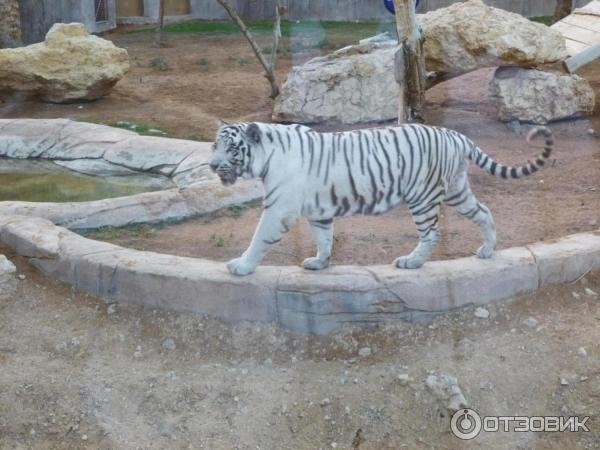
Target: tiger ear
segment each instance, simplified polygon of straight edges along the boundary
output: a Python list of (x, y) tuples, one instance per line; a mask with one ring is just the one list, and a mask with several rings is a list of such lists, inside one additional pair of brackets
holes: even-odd
[(261, 131), (259, 127), (256, 123), (251, 123), (246, 127), (245, 134), (248, 139), (253, 143), (258, 144), (261, 142)]
[(219, 118), (216, 122), (218, 128), (225, 126), (231, 125), (229, 123)]

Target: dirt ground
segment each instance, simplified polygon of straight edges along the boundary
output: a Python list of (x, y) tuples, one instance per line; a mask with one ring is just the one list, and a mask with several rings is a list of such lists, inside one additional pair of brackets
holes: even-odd
[[(125, 305), (109, 305), (42, 276), (5, 248), (0, 249), (16, 262), (19, 273), (27, 277), (18, 283), (17, 294), (0, 302), (0, 448), (5, 449), (367, 449), (600, 449), (600, 297), (586, 294), (585, 288), (600, 292), (600, 274), (591, 274), (576, 284), (539, 290), (536, 294), (488, 305), (489, 319), (475, 318), (473, 308), (461, 309), (418, 324), (401, 323), (367, 330), (348, 328), (323, 339), (292, 334), (267, 324), (243, 323), (231, 327), (196, 315), (170, 313)], [(483, 433), (473, 441), (460, 441), (449, 432), (449, 413), (423, 382), (431, 370), (455, 376), (470, 406), (482, 415), (587, 415), (590, 432), (568, 433)], [(407, 373), (407, 383), (398, 377)]]
[[(263, 323), (228, 325), (196, 315), (170, 313), (125, 305), (109, 305), (41, 275), (1, 245), (0, 251), (12, 259), (25, 279), (18, 282), (17, 294), (0, 300), (0, 449), (377, 449), (600, 449), (600, 296), (600, 274), (591, 274), (575, 284), (542, 289), (536, 293), (489, 305), (489, 319), (475, 318), (473, 308), (460, 309), (419, 324), (402, 323), (365, 330), (349, 328), (325, 338), (298, 336)], [(237, 36), (169, 35), (169, 48), (153, 49), (151, 34), (114, 34), (107, 36), (131, 52), (132, 70), (109, 97), (90, 104), (51, 105), (5, 97), (0, 109), (1, 117), (72, 117), (108, 121), (125, 120), (164, 127), (173, 136), (212, 139), (215, 119), (269, 120), (268, 88), (245, 43)], [(599, 228), (600, 143), (586, 129), (600, 130), (600, 116), (556, 124), (556, 163), (530, 179), (506, 183), (474, 170), (471, 177), (475, 193), (494, 211), (501, 248)], [(438, 86), (428, 93), (428, 121), (462, 131), (502, 162), (515, 163), (531, 158), (532, 152), (524, 143), (525, 130), (512, 130), (494, 120), (485, 87), (491, 71), (482, 71)], [(256, 222), (258, 210), (238, 207), (213, 218), (164, 227), (140, 227), (134, 230), (106, 230), (97, 236), (137, 248), (226, 259), (237, 255), (247, 244)], [(423, 384), (430, 370), (455, 375), (471, 407), (484, 415), (589, 415), (590, 433), (486, 433), (467, 443), (450, 435), (448, 412)], [(334, 263), (384, 263), (411, 249), (417, 236), (406, 212), (402, 210), (381, 217), (341, 219), (338, 224)], [(476, 227), (445, 210), (441, 228), (446, 237), (435, 258), (467, 255), (480, 244)], [(288, 235), (267, 261), (294, 264), (312, 253), (308, 230), (302, 226)], [(315, 55), (319, 51), (282, 58), (279, 73), (282, 78), (292, 64)], [(600, 64), (581, 72), (600, 92)], [(155, 70), (150, 62), (159, 55), (168, 61), (169, 70)], [(407, 384), (398, 378), (408, 373)]]

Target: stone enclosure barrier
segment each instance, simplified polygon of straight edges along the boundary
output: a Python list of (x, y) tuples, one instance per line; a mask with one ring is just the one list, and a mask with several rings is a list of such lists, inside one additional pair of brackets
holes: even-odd
[(249, 277), (234, 277), (228, 273), (224, 263), (127, 249), (111, 244), (84, 238), (41, 218), (0, 215), (0, 240), (48, 276), (71, 284), (79, 289), (112, 302), (136, 303), (152, 307), (203, 314), (231, 323), (247, 320), (275, 323), (294, 332), (312, 334), (327, 334), (347, 324), (370, 326), (396, 320), (416, 320), (444, 311), (471, 304), (482, 304), (535, 290), (540, 286), (573, 281), (589, 271), (600, 269), (600, 232), (575, 234), (555, 241), (498, 251), (491, 260), (481, 260), (474, 257), (428, 263), (420, 270), (400, 270), (389, 265), (367, 266), (334, 266), (321, 272), (310, 272), (299, 267), (285, 266), (279, 267), (261, 266)]

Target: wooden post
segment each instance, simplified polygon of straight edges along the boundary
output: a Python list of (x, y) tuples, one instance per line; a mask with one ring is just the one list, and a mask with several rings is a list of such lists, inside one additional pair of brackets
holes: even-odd
[(420, 28), (416, 19), (416, 9), (415, 0), (394, 0), (396, 15), (396, 22), (399, 44), (399, 48), (396, 54), (395, 63), (396, 80), (400, 86), (401, 92), (399, 106), (398, 123), (413, 122), (424, 122), (426, 76), (423, 51), (423, 40)]

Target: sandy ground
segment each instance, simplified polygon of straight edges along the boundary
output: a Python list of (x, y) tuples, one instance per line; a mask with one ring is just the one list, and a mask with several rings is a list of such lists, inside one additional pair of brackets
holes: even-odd
[[(594, 273), (573, 285), (552, 288), (489, 306), (490, 319), (475, 318), (473, 307), (447, 313), (431, 321), (414, 324), (405, 323), (368, 330), (347, 329), (323, 339), (291, 334), (266, 324), (227, 325), (199, 316), (163, 312), (124, 305), (107, 305), (42, 276), (1, 246), (26, 278), (18, 283), (17, 294), (0, 299), (0, 449), (331, 449), (600, 449), (600, 299), (586, 293), (585, 288), (600, 293), (600, 275)], [(150, 34), (114, 34), (109, 37), (129, 50), (134, 67), (109, 97), (94, 103), (78, 105), (47, 105), (5, 97), (0, 107), (1, 117), (75, 117), (99, 120), (126, 120), (165, 127), (173, 136), (213, 138), (215, 117), (233, 120), (267, 120), (269, 115), (268, 87), (244, 42), (237, 37), (170, 36), (171, 47), (152, 49)], [(585, 133), (590, 126), (600, 131), (599, 117), (555, 125), (557, 149), (555, 166), (530, 179), (508, 184), (475, 171), (472, 176), (475, 193), (494, 211), (502, 248), (598, 227), (599, 142)], [(521, 134), (493, 121), (486, 95), (486, 71), (438, 86), (428, 94), (430, 123), (442, 124), (464, 132), (504, 163), (518, 162), (531, 157)], [(448, 412), (423, 383), (430, 370), (455, 375), (470, 405), (483, 415), (590, 415), (590, 433), (489, 433), (465, 443), (450, 435)], [(229, 258), (246, 246), (258, 212), (247, 208), (235, 222), (226, 214), (209, 223), (194, 221), (166, 228), (106, 233), (104, 237), (142, 248)], [(378, 218), (347, 219), (339, 223), (334, 262), (385, 262), (412, 247), (416, 234), (405, 211)], [(477, 229), (447, 211), (441, 225), (447, 237), (436, 257), (466, 255), (477, 247)], [(289, 235), (281, 248), (270, 256), (291, 264), (310, 254), (305, 228)], [(156, 71), (149, 62), (159, 55), (167, 59), (170, 70)], [(599, 89), (600, 65), (583, 72)], [(311, 55), (282, 58), (280, 77), (291, 64)], [(400, 374), (407, 374), (412, 380), (403, 384)], [(167, 250), (160, 241), (170, 242)]]
[[(600, 275), (591, 275), (573, 285), (553, 288), (488, 306), (489, 319), (476, 318), (472, 307), (453, 312), (419, 324), (403, 323), (364, 331), (348, 328), (324, 339), (291, 334), (266, 324), (244, 323), (232, 327), (199, 316), (164, 312), (123, 305), (109, 305), (37, 274), (23, 260), (11, 256), (26, 279), (18, 282), (17, 295), (0, 301), (0, 449), (386, 449), (600, 449), (600, 297), (585, 294), (586, 288), (600, 293)], [(449, 433), (449, 413), (423, 382), (431, 370), (455, 375), (470, 406), (483, 415), (589, 415), (589, 433), (483, 433), (475, 441), (462, 442)], [(406, 373), (411, 379), (404, 384), (398, 377)]]

